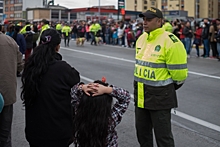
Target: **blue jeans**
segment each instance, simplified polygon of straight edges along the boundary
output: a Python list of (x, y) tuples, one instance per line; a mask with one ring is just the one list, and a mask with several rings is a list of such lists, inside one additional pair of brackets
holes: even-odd
[(196, 44), (197, 56), (200, 56), (199, 46), (200, 44), (200, 39), (196, 38), (195, 37), (194, 41), (195, 46)]
[(108, 44), (109, 44), (110, 40), (109, 36), (110, 38), (110, 35), (109, 34), (105, 34), (105, 43)]
[(204, 47), (204, 51), (205, 51), (204, 55), (205, 57), (209, 57), (210, 48), (209, 45), (209, 40), (208, 39), (204, 39), (203, 41)]
[(186, 49), (185, 44), (185, 39), (181, 39), (181, 41), (183, 44)]
[(189, 55), (191, 51), (191, 42), (192, 42), (191, 38), (185, 38), (185, 46), (187, 54)]

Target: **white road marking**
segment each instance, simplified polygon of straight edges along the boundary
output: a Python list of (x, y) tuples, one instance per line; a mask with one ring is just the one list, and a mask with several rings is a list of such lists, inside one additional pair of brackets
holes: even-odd
[[(189, 115), (181, 112), (180, 111), (176, 111), (176, 112), (175, 114), (173, 109), (171, 113), (177, 116), (190, 121), (203, 126), (219, 132), (220, 132), (220, 126), (218, 126), (214, 124), (210, 123), (195, 117)], [(82, 79), (88, 82), (93, 82), (94, 80), (87, 77), (85, 77), (81, 75), (81, 79)], [(134, 95), (132, 94), (131, 95), (131, 96), (134, 100)], [(130, 102), (134, 104), (134, 102), (132, 101)]]
[[(75, 52), (86, 54), (97, 56), (106, 58), (113, 59), (121, 61), (123, 61), (131, 63), (136, 63), (134, 62), (136, 61), (132, 60), (121, 58), (110, 56), (99, 54), (85, 51), (73, 49), (61, 47), (62, 49)], [(219, 79), (220, 81), (220, 77), (218, 76), (214, 76), (206, 74), (196, 72), (190, 71), (187, 72), (190, 74), (201, 76), (215, 79)]]

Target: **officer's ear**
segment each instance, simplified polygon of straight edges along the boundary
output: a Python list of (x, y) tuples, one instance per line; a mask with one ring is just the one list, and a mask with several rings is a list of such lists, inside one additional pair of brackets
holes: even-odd
[(160, 28), (163, 24), (163, 22), (161, 18), (157, 18), (157, 23)]

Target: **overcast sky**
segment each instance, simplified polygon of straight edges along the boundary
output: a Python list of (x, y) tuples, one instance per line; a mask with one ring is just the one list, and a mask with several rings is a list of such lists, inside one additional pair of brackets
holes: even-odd
[[(60, 6), (64, 6), (68, 8), (80, 8), (92, 6), (98, 6), (98, 4), (99, 0), (55, 0), (55, 4), (59, 4)], [(117, 8), (117, 0), (100, 0), (101, 5), (115, 5)]]

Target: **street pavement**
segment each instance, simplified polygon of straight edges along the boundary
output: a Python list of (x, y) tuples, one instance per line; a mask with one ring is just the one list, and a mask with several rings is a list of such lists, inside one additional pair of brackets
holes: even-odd
[[(192, 57), (188, 60), (189, 76), (182, 88), (177, 91), (178, 97), (178, 102), (179, 106), (176, 110), (176, 112), (172, 111), (172, 128), (175, 141), (176, 147), (220, 147), (220, 88), (219, 90), (220, 82), (220, 63), (215, 59), (196, 58), (195, 48), (192, 51)], [(82, 81), (86, 83), (99, 79), (101, 79), (103, 75), (107, 78), (107, 82), (114, 85), (127, 89), (133, 95), (133, 80), (134, 60), (135, 50), (131, 48), (127, 48), (115, 46), (104, 45), (96, 46), (92, 46), (87, 42), (84, 47), (78, 47), (75, 45), (75, 41), (71, 41), (70, 47), (61, 47), (60, 52), (63, 56), (63, 60), (67, 61), (70, 65), (76, 68), (80, 73)], [(134, 104), (132, 99), (128, 109), (124, 116), (122, 121), (117, 128), (119, 139), (118, 138), (119, 147), (139, 147), (135, 133), (134, 120)], [(25, 124), (24, 117), (24, 111), (20, 97), (21, 80), (18, 78), (17, 101), (14, 106), (14, 113), (12, 135), (13, 147), (28, 147), (28, 143), (25, 139), (24, 128)], [(156, 143), (153, 145), (156, 147)]]

